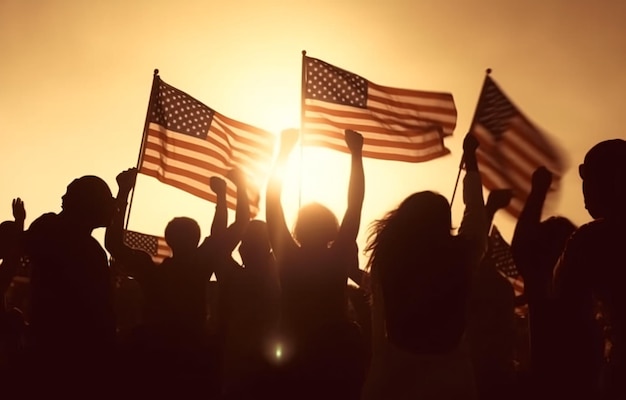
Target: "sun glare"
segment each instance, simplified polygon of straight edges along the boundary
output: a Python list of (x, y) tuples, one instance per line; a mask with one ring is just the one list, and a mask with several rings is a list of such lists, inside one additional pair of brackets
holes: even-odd
[(340, 220), (346, 207), (350, 167), (350, 155), (326, 149), (313, 147), (306, 147), (301, 149), (298, 145), (291, 156), (283, 174), (283, 191), (282, 202), (286, 218), (289, 226), (293, 226), (294, 219), (300, 206), (313, 202), (317, 202), (329, 208)]

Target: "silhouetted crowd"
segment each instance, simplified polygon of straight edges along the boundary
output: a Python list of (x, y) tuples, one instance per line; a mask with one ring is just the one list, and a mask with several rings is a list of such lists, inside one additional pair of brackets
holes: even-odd
[[(0, 393), (18, 398), (148, 398), (295, 399), (626, 399), (626, 249), (626, 140), (605, 140), (592, 147), (579, 167), (585, 205), (594, 221), (579, 227), (563, 216), (542, 217), (553, 174), (541, 166), (532, 175), (532, 189), (515, 227), (510, 252), (524, 282), (524, 294), (517, 296), (509, 280), (496, 268), (489, 236), (495, 212), (508, 206), (512, 195), (506, 188), (491, 191), (485, 203), (476, 155), (478, 141), (469, 133), (463, 142), (463, 200), (466, 207), (458, 230), (453, 229), (449, 200), (434, 191), (415, 192), (371, 226), (366, 248), (367, 266), (359, 265), (358, 235), (365, 190), (361, 134), (347, 129), (344, 138), (352, 156), (346, 209), (341, 221), (323, 205), (314, 203), (301, 207), (293, 232), (287, 227), (281, 203), (281, 172), (298, 139), (298, 131), (288, 130), (281, 133), (280, 148), (266, 192), (266, 221), (251, 220), (246, 178), (238, 169), (225, 176), (238, 188), (234, 222), (228, 223), (225, 180), (217, 177), (206, 178), (217, 199), (210, 235), (202, 240), (198, 222), (182, 216), (169, 222), (163, 235), (173, 254), (159, 264), (146, 252), (129, 247), (123, 238), (127, 203), (138, 173), (134, 167), (117, 175), (118, 193), (115, 198), (107, 184), (97, 176), (83, 176), (70, 183), (62, 200), (62, 212), (42, 214), (25, 230), (26, 211), (21, 198), (12, 202), (14, 220), (0, 223), (0, 289), (4, 299), (0, 313)], [(109, 254), (91, 234), (98, 227), (106, 227), (105, 246)]]

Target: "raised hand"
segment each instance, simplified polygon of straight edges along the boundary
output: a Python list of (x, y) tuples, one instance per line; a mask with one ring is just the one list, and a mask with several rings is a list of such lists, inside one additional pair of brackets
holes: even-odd
[(245, 175), (241, 170), (237, 168), (233, 168), (227, 172), (227, 178), (233, 182), (237, 187), (239, 187), (244, 184), (245, 184), (246, 180), (246, 176)]
[(226, 193), (226, 182), (221, 178), (217, 176), (212, 176), (209, 181), (209, 185), (212, 191), (218, 196)]
[(490, 192), (487, 201), (486, 206), (488, 210), (492, 210), (494, 212), (500, 209), (506, 208), (509, 204), (513, 196), (513, 193), (511, 189), (495, 189)]
[(130, 192), (134, 185), (136, 180), (138, 169), (133, 167), (119, 173), (116, 178), (117, 183), (120, 191), (126, 192)]
[(551, 185), (553, 177), (552, 173), (545, 167), (541, 166), (535, 170), (532, 176), (532, 188), (539, 191), (543, 192), (547, 192)]
[(25, 220), (26, 216), (26, 213), (23, 201), (19, 198), (15, 198), (12, 202), (12, 211), (15, 222), (23, 224)]
[(467, 133), (464, 139), (463, 146), (464, 153), (469, 154), (467, 153), (471, 153), (473, 154), (479, 146), (479, 142), (471, 132)]
[(363, 136), (359, 133), (353, 130), (347, 129), (344, 136), (347, 145), (351, 152), (351, 153), (360, 152), (363, 147)]
[(280, 151), (282, 154), (286, 154), (290, 153), (295, 146), (299, 138), (299, 130), (291, 128), (293, 129), (286, 129), (281, 132), (280, 143)]

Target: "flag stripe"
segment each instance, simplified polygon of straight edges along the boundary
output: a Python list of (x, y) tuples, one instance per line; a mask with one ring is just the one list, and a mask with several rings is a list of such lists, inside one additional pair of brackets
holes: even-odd
[(477, 158), (481, 164), (481, 173), (482, 171), (482, 166), (488, 166), (490, 171), (496, 172), (500, 174), (506, 173), (508, 178), (505, 182), (501, 179), (498, 180), (507, 186), (500, 188), (510, 188), (516, 190), (520, 193), (529, 192), (531, 187), (530, 177), (532, 176), (532, 173), (528, 174), (521, 171), (518, 164), (500, 162), (493, 157), (493, 153), (482, 151), (477, 153)]
[[(147, 176), (151, 176), (168, 185), (175, 187), (198, 197), (215, 203), (217, 199), (215, 195), (200, 188), (199, 187), (196, 182), (189, 179), (183, 175), (176, 174), (168, 170), (160, 172), (155, 170), (147, 169), (142, 169), (141, 172)], [(233, 208), (236, 206), (236, 202), (232, 201), (227, 195), (227, 203), (228, 207)]]
[(511, 129), (504, 132), (502, 139), (498, 140), (494, 140), (493, 136), (480, 125), (474, 129), (477, 138), (481, 144), (480, 150), (486, 153), (504, 153), (508, 155), (508, 159), (515, 162), (510, 163), (520, 174), (531, 175), (539, 165), (543, 165), (550, 169), (554, 169), (558, 171), (559, 168), (555, 161), (545, 154), (539, 149), (529, 146), (523, 135), (516, 130)]
[(538, 166), (544, 166), (550, 170), (555, 170), (554, 176), (560, 179), (560, 168), (559, 161), (551, 154), (529, 142), (527, 136), (522, 130), (517, 128), (512, 120), (510, 129), (504, 132), (502, 138), (498, 141), (494, 140), (493, 136), (482, 126), (478, 125), (474, 131), (481, 144), (481, 149), (485, 152), (497, 152), (496, 147), (500, 147), (503, 153), (507, 154), (512, 162), (510, 165), (516, 167), (522, 173), (530, 175), (535, 171)]
[(484, 186), (488, 188), (511, 189), (513, 192), (513, 197), (506, 209), (509, 212), (515, 217), (519, 217), (524, 204), (526, 191), (522, 189), (509, 179), (505, 181), (502, 177), (502, 172), (499, 168), (498, 164), (493, 162), (486, 154), (477, 152), (477, 159), (480, 164), (481, 178)]
[[(368, 138), (367, 150), (377, 150), (382, 153), (383, 152), (402, 154), (406, 151), (420, 151), (424, 153), (430, 153), (444, 148), (442, 142), (441, 137), (437, 132), (430, 135), (430, 140), (425, 133), (420, 141), (408, 142), (396, 142), (388, 140), (383, 139), (372, 138)], [(310, 140), (327, 140), (338, 145), (345, 145), (344, 133), (335, 131), (329, 132), (324, 129), (310, 129), (304, 139), (306, 143)]]
[(186, 135), (167, 130), (155, 130), (150, 127), (146, 142), (146, 149), (158, 151), (171, 158), (176, 158), (201, 168), (208, 168), (212, 164), (217, 167), (220, 174), (231, 168), (231, 164), (239, 165), (242, 170), (248, 175), (253, 177), (266, 176), (269, 172), (270, 160), (260, 162), (247, 154), (242, 152), (236, 152), (237, 156), (233, 155), (229, 156), (228, 151), (224, 151), (221, 146), (211, 146), (211, 144), (204, 141), (199, 141)]
[(216, 113), (215, 118), (223, 132), (228, 133), (227, 137), (234, 138), (236, 142), (240, 142), (249, 146), (249, 151), (258, 152), (259, 156), (267, 156), (264, 158), (271, 158), (273, 150), (274, 134), (242, 123)]
[[(425, 130), (419, 133), (413, 132), (402, 139), (405, 140), (394, 139), (393, 134), (382, 132), (371, 133), (366, 140), (368, 145), (390, 146), (389, 147), (397, 146), (401, 148), (414, 148), (412, 147), (424, 148), (431, 146), (443, 145), (443, 141), (439, 131), (435, 130)], [(331, 137), (338, 138), (344, 141), (344, 131), (333, 130), (333, 126), (357, 126), (353, 124), (346, 124), (337, 121), (333, 122), (322, 118), (305, 118), (306, 121), (310, 122), (311, 127), (307, 131), (308, 134), (327, 134)]]
[[(428, 161), (449, 153), (449, 149), (445, 148), (439, 151), (423, 152), (418, 155), (420, 156), (412, 155), (407, 155), (399, 152), (397, 153), (386, 151), (377, 152), (373, 150), (363, 151), (363, 156), (373, 158), (385, 160), (390, 160), (410, 162), (414, 162), (418, 157), (420, 161)], [(305, 142), (306, 145), (311, 145), (320, 146), (339, 151), (343, 151), (345, 144), (341, 144), (330, 142), (326, 136), (322, 138), (318, 139), (307, 138)]]
[[(442, 145), (440, 136), (436, 142), (440, 145), (425, 143), (406, 143), (394, 142), (389, 144), (384, 141), (380, 142), (376, 141), (368, 141), (368, 145), (364, 146), (363, 155), (367, 157), (366, 153), (376, 157), (393, 160), (397, 156), (398, 160), (410, 162), (419, 159), (423, 161), (446, 154), (450, 151)], [(340, 150), (345, 146), (345, 142), (343, 133), (332, 131), (330, 133), (324, 130), (310, 130), (304, 138), (304, 145), (318, 145), (330, 147), (336, 150)]]
[[(303, 114), (304, 144), (328, 147), (339, 151), (348, 152), (343, 135), (346, 129), (356, 130), (364, 136), (363, 155), (367, 157), (413, 162), (425, 161), (450, 153), (443, 145), (443, 136), (451, 135), (456, 124), (456, 108), (451, 94), (430, 92), (386, 87), (372, 83), (357, 75), (333, 66), (320, 60), (303, 57)], [(430, 145), (434, 149), (426, 149)]]
[(314, 124), (318, 121), (326, 121), (331, 125), (327, 126), (329, 130), (333, 128), (335, 124), (342, 124), (342, 126), (350, 126), (355, 130), (359, 129), (367, 131), (368, 134), (385, 134), (392, 138), (400, 136), (399, 133), (402, 133), (401, 137), (406, 138), (417, 138), (421, 136), (424, 131), (430, 131), (438, 125), (430, 123), (427, 124), (405, 116), (399, 116), (398, 118), (388, 119), (383, 118), (379, 115), (372, 114), (370, 110), (362, 109), (339, 105), (330, 110), (326, 108), (322, 101), (306, 99), (307, 106), (304, 117), (304, 122), (308, 124)]
[[(224, 176), (228, 170), (221, 168), (215, 163), (200, 163), (200, 166), (197, 159), (191, 159), (192, 162), (181, 161), (167, 156), (157, 148), (156, 150), (146, 149), (141, 167), (140, 172), (156, 178), (164, 183), (177, 187), (201, 198), (214, 202), (217, 200), (210, 188), (208, 176)], [(226, 193), (226, 198), (229, 206), (236, 206), (236, 189), (231, 182), (227, 182)], [(255, 193), (249, 193), (251, 202), (254, 198)]]
[[(175, 175), (187, 178), (203, 190), (210, 190), (209, 185), (209, 180), (206, 175), (207, 171), (212, 172), (212, 175), (221, 175), (225, 173), (225, 169), (221, 169), (213, 165), (209, 164), (209, 168), (199, 168), (192, 164), (181, 162), (175, 159), (169, 158), (163, 155), (159, 157), (158, 152), (147, 150), (144, 157), (144, 162), (142, 167), (150, 170), (168, 172)], [(227, 194), (232, 196), (236, 192), (227, 186)]]
[(444, 131), (447, 135), (451, 135), (456, 125), (456, 109), (451, 95), (443, 94), (436, 103), (420, 97), (426, 92), (418, 92), (404, 96), (400, 98), (394, 95), (380, 86), (369, 82), (368, 101), (368, 109), (377, 114), (381, 114), (389, 116), (399, 115), (425, 121), (445, 127)]

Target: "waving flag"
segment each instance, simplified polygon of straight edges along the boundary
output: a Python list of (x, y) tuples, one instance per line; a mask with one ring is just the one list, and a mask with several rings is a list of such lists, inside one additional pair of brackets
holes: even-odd
[[(238, 167), (248, 178), (248, 187), (252, 215), (258, 213), (259, 195), (259, 187), (268, 177), (272, 160), (275, 136), (271, 133), (260, 129), (225, 117), (182, 91), (167, 84), (157, 74), (153, 87), (139, 172), (156, 178), (160, 181), (202, 198), (215, 202), (216, 198), (209, 186), (209, 177), (214, 176), (225, 177), (228, 170)], [(229, 208), (236, 209), (236, 189), (231, 182), (227, 180), (227, 202)]]
[(509, 206), (506, 210), (514, 216), (518, 217), (530, 192), (532, 175), (539, 166), (546, 166), (554, 175), (552, 190), (556, 190), (565, 168), (559, 152), (542, 131), (530, 122), (500, 89), (490, 76), (486, 77), (479, 100), (472, 131), (481, 144), (476, 153), (484, 186), (489, 190), (509, 188), (513, 190), (513, 197)]
[(349, 72), (317, 59), (303, 56), (303, 92), (302, 96), (303, 120), (303, 144), (325, 147), (345, 152), (349, 152), (343, 138), (345, 129), (352, 129), (362, 134), (364, 139), (363, 156), (373, 158), (413, 162), (420, 162), (430, 160), (448, 154), (449, 150), (444, 145), (443, 138), (452, 134), (456, 124), (457, 113), (452, 95), (448, 93), (431, 92), (387, 87), (375, 84), (353, 73)]

